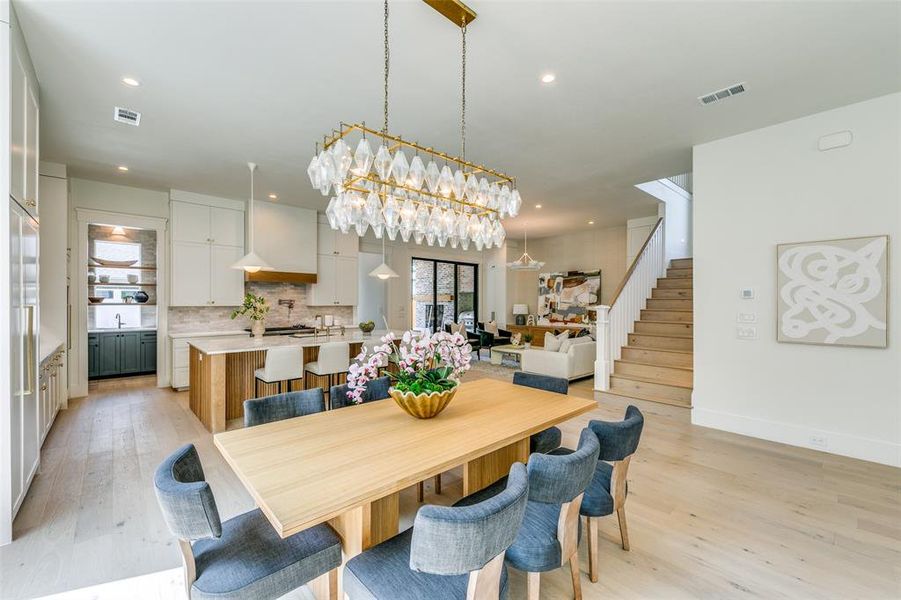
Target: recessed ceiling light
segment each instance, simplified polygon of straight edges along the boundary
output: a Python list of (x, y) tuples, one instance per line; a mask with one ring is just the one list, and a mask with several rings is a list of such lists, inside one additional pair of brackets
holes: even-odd
[(555, 81), (556, 77), (554, 73), (546, 73), (541, 76), (541, 82), (547, 84), (552, 83)]
[(275, 200), (278, 198), (278, 195), (274, 193), (267, 194), (270, 199)]
[(542, 207), (542, 205), (540, 204), (536, 204), (535, 207), (537, 209), (541, 209)]
[(589, 226), (590, 225), (592, 225), (595, 223), (593, 222), (595, 221), (592, 220), (588, 221)]
[(138, 80), (130, 77), (123, 77), (121, 80), (123, 84), (124, 84), (131, 87), (139, 87), (141, 84)]
[(116, 168), (121, 172), (125, 172), (129, 171), (129, 167), (128, 167), (124, 165), (120, 165)]

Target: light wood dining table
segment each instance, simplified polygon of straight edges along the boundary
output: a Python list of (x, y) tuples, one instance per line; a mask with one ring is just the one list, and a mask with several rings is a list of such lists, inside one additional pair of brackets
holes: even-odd
[(398, 492), (449, 469), (463, 465), (463, 495), (482, 489), (506, 475), (514, 462), (528, 462), (530, 435), (595, 408), (596, 401), (534, 389), (492, 379), (481, 379), (461, 384), (457, 394), (446, 409), (434, 419), (420, 420), (407, 415), (391, 399), (275, 422), (259, 426), (216, 434), (213, 441), (277, 532), (283, 538), (321, 523), (329, 523), (342, 538), (344, 561), (398, 533)]

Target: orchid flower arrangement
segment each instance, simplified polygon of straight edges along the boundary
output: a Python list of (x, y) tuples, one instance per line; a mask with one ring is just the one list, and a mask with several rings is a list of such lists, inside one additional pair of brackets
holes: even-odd
[(465, 336), (459, 333), (437, 332), (429, 336), (421, 336), (415, 331), (406, 331), (399, 340), (392, 331), (381, 338), (381, 344), (374, 346), (371, 352), (365, 346), (349, 369), (348, 382), (348, 398), (355, 404), (361, 403), (366, 384), (379, 376), (379, 368), (386, 365), (392, 357), (397, 363), (398, 372), (390, 375), (394, 389), (415, 394), (447, 391), (455, 387), (463, 373), (470, 369), (472, 349)]

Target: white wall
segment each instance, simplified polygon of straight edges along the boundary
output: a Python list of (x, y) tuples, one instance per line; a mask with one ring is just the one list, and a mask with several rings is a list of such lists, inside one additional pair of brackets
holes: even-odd
[[(901, 243), (901, 94), (894, 94), (694, 147), (694, 217), (695, 379), (693, 423), (800, 446), (816, 447), (811, 437), (826, 437), (827, 451), (901, 467), (901, 328), (896, 324), (901, 317), (901, 257), (897, 254)], [(887, 350), (776, 343), (776, 293), (776, 244), (880, 234), (890, 235), (889, 343)], [(758, 314), (758, 340), (744, 341), (736, 339), (737, 312)], [(844, 130), (853, 131), (853, 143), (848, 147), (821, 152), (816, 147), (820, 136)], [(756, 300), (739, 300), (739, 288), (754, 287)]]
[(664, 218), (665, 255), (667, 260), (682, 258), (688, 258), (692, 256), (692, 194), (681, 188), (668, 179), (664, 178), (636, 185), (637, 188), (656, 198), (661, 202), (658, 215)]

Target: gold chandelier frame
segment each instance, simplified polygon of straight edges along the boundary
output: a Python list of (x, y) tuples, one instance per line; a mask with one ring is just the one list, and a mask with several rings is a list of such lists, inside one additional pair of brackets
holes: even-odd
[[(338, 130), (333, 130), (332, 135), (324, 138), (323, 149), (328, 150), (339, 140), (344, 138), (358, 130), (364, 137), (368, 135), (382, 139), (392, 155), (399, 147), (407, 147), (433, 158), (438, 162), (458, 164), (465, 177), (471, 174), (485, 174), (490, 184), (506, 185), (515, 190), (515, 178), (495, 170), (419, 144), (388, 133), (370, 128), (363, 124), (349, 124), (341, 122)], [(390, 194), (353, 185), (361, 181), (367, 181), (380, 186), (387, 186), (434, 199), (438, 201), (471, 208), (478, 215), (497, 214), (499, 211), (464, 200), (432, 193), (423, 189), (417, 189), (394, 182), (382, 180), (376, 175), (369, 173), (364, 176), (351, 174), (343, 189), (367, 194), (373, 190), (384, 200)], [(413, 203), (431, 205), (411, 198)]]

